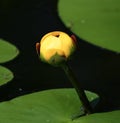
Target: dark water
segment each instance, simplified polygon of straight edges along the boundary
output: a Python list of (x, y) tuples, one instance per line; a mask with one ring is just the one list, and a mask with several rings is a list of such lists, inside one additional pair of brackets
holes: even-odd
[[(35, 49), (35, 43), (39, 41), (43, 35), (50, 31), (59, 30), (72, 34), (72, 32), (68, 29), (65, 26), (60, 19), (57, 13), (57, 0), (35, 0), (27, 1), (29, 0), (23, 1), (24, 0), (18, 1), (12, 0), (10, 3), (9, 0), (7, 5), (5, 1), (1, 0), (0, 17), (0, 37), (5, 39), (16, 45), (20, 51), (20, 55), (14, 60), (4, 64), (3, 65), (7, 67), (14, 72), (15, 78), (10, 82), (0, 87), (0, 101), (8, 100), (22, 94), (29, 93), (42, 90), (54, 88), (65, 88), (72, 87), (68, 80), (61, 69), (52, 67), (40, 62), (37, 56)], [(84, 89), (98, 93), (102, 99), (101, 98), (102, 104), (103, 109), (100, 110), (107, 109), (105, 110), (118, 109), (120, 106), (120, 95), (119, 97), (120, 89), (120, 55), (94, 46), (89, 44), (77, 37), (78, 42), (80, 49), (76, 52), (75, 57), (70, 63), (78, 79), (82, 84)]]

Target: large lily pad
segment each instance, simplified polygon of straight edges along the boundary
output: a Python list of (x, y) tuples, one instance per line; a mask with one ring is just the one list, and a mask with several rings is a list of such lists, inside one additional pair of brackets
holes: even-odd
[(0, 66), (0, 86), (8, 82), (13, 79), (13, 73), (8, 69), (2, 66)]
[[(73, 122), (72, 119), (79, 114), (83, 113), (81, 111), (80, 113), (81, 102), (80, 102), (76, 93), (74, 89), (57, 89), (53, 90), (49, 90), (35, 93), (23, 96), (20, 97), (7, 102), (4, 102), (0, 104), (0, 122), (3, 123), (44, 123), (68, 123)], [(90, 101), (92, 101), (99, 97), (95, 94), (90, 92), (86, 92), (87, 95)]]
[(12, 44), (2, 39), (0, 39), (0, 63), (3, 63), (9, 61), (13, 59), (19, 54), (19, 50)]
[[(35, 93), (27, 95), (14, 99), (10, 101), (4, 102), (0, 104), (0, 122), (3, 123), (48, 123), (116, 123), (120, 122), (120, 111), (116, 111), (104, 113), (96, 113), (78, 118), (73, 120), (72, 119), (79, 114), (83, 113), (81, 111), (80, 113), (81, 102), (80, 102), (76, 93), (74, 89), (56, 89), (52, 90), (49, 90)], [(87, 95), (90, 101), (93, 101), (99, 97), (95, 94), (90, 92), (86, 92)]]
[(76, 33), (79, 37), (91, 43), (113, 51), (120, 52), (120, 0), (73, 0), (75, 1), (69, 0), (60, 0), (59, 3), (59, 14), (65, 24), (70, 27), (72, 31)]

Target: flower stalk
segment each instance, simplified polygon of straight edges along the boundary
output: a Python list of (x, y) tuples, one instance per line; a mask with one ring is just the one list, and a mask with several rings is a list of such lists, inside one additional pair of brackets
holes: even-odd
[(63, 32), (59, 31), (53, 31), (55, 32), (51, 32), (42, 37), (40, 43), (36, 43), (36, 50), (41, 60), (42, 61), (49, 64), (53, 66), (59, 67), (63, 67), (62, 68), (71, 82), (75, 89), (83, 106), (83, 110), (85, 114), (89, 114), (92, 113), (92, 108), (83, 89), (81, 88), (80, 84), (77, 80), (71, 69), (67, 63), (67, 62), (73, 54), (75, 52), (77, 45), (76, 39), (74, 35), (70, 36)]
[(62, 66), (61, 66), (68, 78), (72, 84), (76, 91), (83, 106), (84, 112), (86, 114), (91, 114), (92, 112), (92, 108), (89, 102), (89, 100), (88, 100), (86, 95), (83, 89), (81, 88), (80, 83), (79, 84), (76, 78), (69, 65), (65, 63), (66, 64), (62, 64)]

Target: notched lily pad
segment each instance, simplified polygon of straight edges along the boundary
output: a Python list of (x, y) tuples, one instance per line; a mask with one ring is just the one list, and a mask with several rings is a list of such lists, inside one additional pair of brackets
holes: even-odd
[(8, 69), (2, 66), (0, 66), (0, 86), (8, 82), (13, 79), (13, 73)]
[(12, 44), (2, 39), (0, 39), (0, 63), (3, 63), (9, 61), (13, 59), (19, 54), (19, 50)]

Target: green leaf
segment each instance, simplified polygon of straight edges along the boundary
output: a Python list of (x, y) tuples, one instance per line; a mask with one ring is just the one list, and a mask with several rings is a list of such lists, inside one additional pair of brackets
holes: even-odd
[(13, 79), (13, 73), (8, 69), (4, 67), (0, 66), (0, 87), (3, 83), (4, 84), (8, 82)]
[(3, 63), (9, 61), (13, 59), (19, 54), (19, 50), (12, 44), (2, 39), (0, 39), (0, 63)]
[(116, 110), (118, 111), (114, 111), (103, 113), (99, 113), (93, 114), (83, 117), (80, 118), (73, 121), (75, 122), (72, 123), (120, 123), (120, 110)]
[[(85, 116), (83, 116), (77, 119), (72, 120), (73, 117), (77, 115), (82, 113), (81, 111), (80, 113), (81, 102), (80, 102), (76, 93), (74, 89), (55, 89), (53, 90), (49, 90), (35, 93), (19, 97), (10, 101), (4, 102), (0, 104), (0, 122), (3, 123), (48, 123), (119, 123), (120, 121), (120, 111), (116, 111), (103, 113), (97, 113)], [(90, 101), (92, 101), (99, 97), (95, 94), (87, 91), (86, 93)]]
[(113, 51), (120, 52), (120, 0), (76, 0), (72, 1), (68, 0), (60, 0), (59, 3), (59, 14), (65, 24), (74, 32), (81, 38), (91, 43)]
[[(80, 102), (75, 90), (73, 89), (52, 89), (54, 90), (49, 90), (35, 93), (19, 97), (10, 101), (4, 102), (0, 104), (0, 122), (3, 123), (44, 123), (73, 123), (72, 118), (83, 112), (80, 112), (81, 102)], [(92, 101), (97, 98), (99, 97), (95, 94), (87, 91), (86, 93), (90, 101)]]

